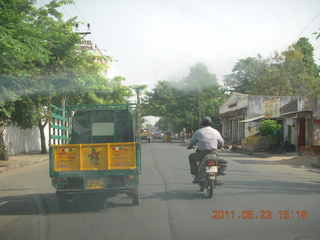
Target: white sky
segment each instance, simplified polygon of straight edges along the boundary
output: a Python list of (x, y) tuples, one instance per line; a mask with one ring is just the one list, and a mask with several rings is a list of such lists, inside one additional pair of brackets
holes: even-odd
[[(222, 83), (223, 75), (230, 74), (233, 67), (237, 60), (248, 57), (255, 57), (259, 52), (264, 57), (269, 57), (276, 51), (284, 50), (301, 36), (308, 37), (315, 50), (316, 59), (320, 59), (320, 39), (316, 40), (312, 33), (320, 30), (320, 0), (314, 0), (160, 0), (76, 0), (75, 5), (64, 6), (61, 10), (68, 18), (75, 15), (79, 16), (79, 21), (90, 23), (92, 34), (85, 39), (93, 39), (100, 49), (104, 49), (119, 62), (114, 62), (110, 73), (127, 78), (125, 85), (140, 84), (147, 84), (151, 90), (159, 80), (177, 80), (188, 74), (190, 67), (201, 61), (208, 66), (210, 72), (216, 74), (220, 83)], [(87, 30), (84, 24), (79, 30)], [(48, 2), (46, 0), (42, 0), (38, 3)], [(316, 15), (318, 17), (312, 21)]]

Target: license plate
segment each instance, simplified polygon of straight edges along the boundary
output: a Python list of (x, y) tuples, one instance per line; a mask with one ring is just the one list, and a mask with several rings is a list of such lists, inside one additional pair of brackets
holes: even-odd
[(87, 183), (87, 189), (99, 189), (104, 188), (104, 183), (103, 179), (91, 179), (93, 180), (88, 180)]
[(217, 166), (206, 166), (206, 172), (209, 173), (217, 173), (218, 171), (218, 170)]

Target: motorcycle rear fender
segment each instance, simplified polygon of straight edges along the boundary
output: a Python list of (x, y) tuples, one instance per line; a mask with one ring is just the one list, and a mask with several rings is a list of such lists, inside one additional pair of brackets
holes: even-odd
[(217, 163), (215, 164), (218, 165), (218, 158), (216, 154), (207, 154), (203, 159), (201, 163), (202, 163), (203, 166), (205, 166), (208, 160), (213, 160)]

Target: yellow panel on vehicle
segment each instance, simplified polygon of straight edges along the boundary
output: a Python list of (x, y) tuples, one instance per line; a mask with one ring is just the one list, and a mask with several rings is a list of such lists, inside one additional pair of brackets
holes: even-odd
[(54, 149), (54, 170), (57, 171), (79, 171), (80, 167), (80, 145), (63, 145), (59, 146), (55, 146)]
[(134, 169), (137, 167), (136, 164), (136, 143), (123, 143), (115, 144), (111, 143), (113, 144), (109, 144), (109, 155), (108, 168), (109, 170), (122, 169)]
[(122, 143), (111, 143), (89, 144), (81, 144), (59, 145), (50, 145), (53, 149), (54, 165), (54, 171), (62, 172), (65, 171), (86, 171), (128, 169), (134, 169), (137, 167), (136, 162), (136, 147), (137, 143)]
[(108, 168), (108, 145), (106, 144), (99, 144), (90, 145), (92, 144), (88, 145), (82, 145), (81, 148), (81, 163), (80, 170), (86, 171), (89, 170), (107, 170)]

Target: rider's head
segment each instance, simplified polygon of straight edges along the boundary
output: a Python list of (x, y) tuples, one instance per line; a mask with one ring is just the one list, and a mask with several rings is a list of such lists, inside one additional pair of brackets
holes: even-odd
[(210, 126), (212, 122), (211, 118), (208, 116), (207, 116), (203, 118), (202, 121), (202, 125), (205, 126)]

